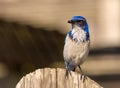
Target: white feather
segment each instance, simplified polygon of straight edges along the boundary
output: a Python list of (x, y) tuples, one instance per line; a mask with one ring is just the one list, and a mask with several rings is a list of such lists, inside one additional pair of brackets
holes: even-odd
[(78, 28), (73, 28), (72, 30), (73, 40), (77, 41), (78, 43), (82, 42), (86, 40), (86, 32), (82, 29), (80, 27)]

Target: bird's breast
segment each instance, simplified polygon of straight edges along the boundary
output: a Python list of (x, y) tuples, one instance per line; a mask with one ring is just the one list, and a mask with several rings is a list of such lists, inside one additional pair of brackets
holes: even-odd
[(66, 43), (65, 43), (63, 52), (64, 60), (68, 62), (70, 61), (75, 64), (78, 64), (83, 63), (84, 59), (84, 57), (88, 55), (89, 50), (89, 46), (90, 42), (89, 40), (84, 42), (77, 43), (71, 40), (71, 39), (68, 35), (66, 38)]

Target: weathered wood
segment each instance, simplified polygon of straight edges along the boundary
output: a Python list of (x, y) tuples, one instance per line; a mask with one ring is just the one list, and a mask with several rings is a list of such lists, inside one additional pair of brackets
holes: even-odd
[(69, 75), (68, 76), (68, 77), (65, 76), (66, 72), (66, 70), (65, 69), (57, 68), (58, 69), (51, 68), (53, 69), (49, 68), (45, 68), (43, 69), (39, 69), (33, 72), (28, 74), (21, 79), (16, 86), (16, 88), (104, 88), (99, 85), (99, 84), (92, 80), (91, 80), (88, 76), (84, 82), (83, 81), (83, 77), (81, 80), (81, 74), (74, 72), (71, 71)]

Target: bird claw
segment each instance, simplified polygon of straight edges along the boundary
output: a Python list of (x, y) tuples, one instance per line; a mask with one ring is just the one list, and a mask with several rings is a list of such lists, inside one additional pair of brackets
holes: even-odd
[(87, 78), (87, 76), (83, 74), (82, 70), (80, 66), (81, 65), (78, 66), (81, 72), (81, 79), (82, 81), (82, 78), (84, 83)]
[(68, 74), (69, 74), (68, 70), (66, 70), (66, 75), (65, 73), (66, 78), (68, 78)]
[(71, 72), (68, 70), (66, 70), (66, 74), (65, 75), (67, 79), (70, 73), (71, 76)]
[(84, 83), (86, 79), (87, 81), (87, 76), (83, 74), (81, 74), (80, 80), (83, 80)]

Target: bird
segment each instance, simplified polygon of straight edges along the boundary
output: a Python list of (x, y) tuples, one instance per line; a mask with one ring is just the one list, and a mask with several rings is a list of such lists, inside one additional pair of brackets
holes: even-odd
[(90, 37), (88, 24), (86, 19), (82, 16), (73, 16), (69, 21), (68, 19), (68, 23), (70, 23), (72, 27), (68, 32), (65, 38), (63, 51), (63, 55), (65, 63), (66, 70), (66, 74), (67, 76), (70, 71), (75, 71), (75, 70), (78, 66), (82, 74), (83, 74), (81, 67), (81, 66), (86, 59), (87, 55), (88, 57), (90, 46)]

